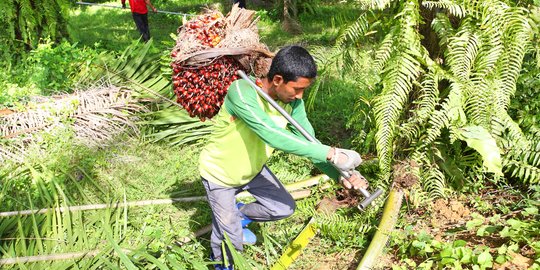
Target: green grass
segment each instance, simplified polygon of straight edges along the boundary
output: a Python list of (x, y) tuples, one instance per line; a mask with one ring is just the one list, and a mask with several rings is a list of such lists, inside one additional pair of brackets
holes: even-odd
[[(270, 5), (258, 5), (250, 3), (249, 8), (255, 10), (260, 18), (259, 27), (262, 42), (266, 44), (273, 50), (287, 44), (322, 45), (331, 45), (337, 36), (340, 24), (354, 21), (355, 16), (359, 14), (359, 9), (347, 4), (326, 4), (319, 7), (315, 12), (301, 13), (299, 20), (304, 32), (296, 35), (285, 32), (282, 28), (280, 20), (281, 16), (280, 10)], [(97, 46), (104, 49), (114, 51), (120, 51), (139, 37), (129, 9), (119, 9), (95, 6), (75, 5), (71, 11), (69, 22), (69, 32), (71, 40), (90, 47)], [(176, 30), (182, 23), (182, 16), (149, 12), (149, 24), (151, 36), (154, 40), (157, 47), (163, 49), (172, 47), (175, 41), (170, 38), (171, 33), (176, 36)], [(203, 8), (217, 2), (208, 0), (200, 1), (195, 4), (188, 0), (151, 1), (157, 9), (161, 10), (191, 14), (198, 14)], [(226, 14), (230, 8), (230, 3), (226, 1), (218, 1), (219, 6), (222, 13)], [(103, 2), (99, 4), (120, 6), (120, 1), (114, 2)]]
[[(96, 46), (103, 49), (113, 51), (121, 51), (133, 41), (138, 39), (140, 35), (135, 26), (129, 7), (125, 9), (110, 8), (106, 7), (81, 5), (75, 5), (70, 12), (70, 17), (68, 22), (69, 28), (69, 32), (72, 42), (79, 42), (80, 44), (92, 47)], [(150, 33), (157, 47), (161, 49), (170, 48), (174, 45), (174, 41), (169, 35), (176, 34), (176, 30), (182, 23), (182, 16), (169, 14), (158, 13), (154, 13), (150, 10), (148, 14)], [(183, 13), (188, 14), (197, 14), (204, 7), (215, 2), (210, 0), (198, 1), (195, 5), (192, 1), (186, 0), (165, 0), (161, 1), (152, 1), (153, 5), (159, 10)], [(120, 6), (120, 1), (102, 2), (101, 4)]]

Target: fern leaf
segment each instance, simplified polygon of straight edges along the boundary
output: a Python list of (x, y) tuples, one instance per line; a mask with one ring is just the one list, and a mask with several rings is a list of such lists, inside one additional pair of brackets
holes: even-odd
[(464, 31), (458, 32), (455, 36), (449, 39), (448, 44), (448, 52), (446, 56), (447, 61), (453, 74), (462, 80), (467, 80), (470, 75), (473, 63), (478, 53), (478, 50), (480, 46), (480, 38), (478, 34), (469, 32), (465, 28)]
[(423, 5), (427, 8), (431, 9), (436, 8), (445, 9), (447, 10), (454, 16), (461, 18), (465, 17), (467, 14), (466, 10), (461, 6), (458, 4), (449, 1), (445, 1), (444, 0), (440, 1), (423, 1), (422, 4)]
[(448, 17), (443, 14), (440, 13), (439, 12), (433, 20), (431, 26), (432, 28), (440, 39), (439, 44), (442, 48), (446, 47), (448, 43), (448, 38), (454, 36), (455, 34), (455, 30), (454, 30)]
[(424, 174), (422, 184), (424, 190), (428, 192), (431, 196), (436, 198), (440, 197), (444, 198), (446, 195), (445, 193), (446, 181), (445, 177), (442, 171), (441, 171), (436, 167), (430, 167)]
[(375, 54), (374, 68), (376, 72), (380, 72), (383, 70), (391, 56), (393, 51), (394, 50), (393, 45), (395, 41), (395, 36), (393, 31), (390, 31), (384, 38)]
[(438, 79), (434, 72), (430, 72), (424, 76), (423, 82), (422, 80), (419, 97), (412, 103), (418, 107), (411, 110), (413, 116), (409, 118), (409, 121), (405, 122), (400, 128), (400, 136), (407, 139), (411, 142), (414, 140), (419, 138), (426, 121), (430, 118), (435, 110), (435, 106), (438, 105), (439, 96), (438, 83)]
[(505, 168), (505, 172), (509, 173), (513, 177), (518, 178), (525, 183), (536, 184), (540, 182), (540, 168), (534, 166), (522, 161), (511, 160), (503, 159), (503, 167)]
[(378, 9), (382, 10), (384, 9), (391, 4), (392, 1), (390, 0), (358, 0), (359, 3), (362, 8), (367, 9)]
[(358, 43), (364, 36), (368, 29), (368, 23), (366, 14), (361, 14), (356, 20), (356, 21), (346, 28), (344, 32), (337, 38), (335, 46), (339, 47), (343, 47), (344, 43)]
[(377, 151), (379, 156), (382, 175), (386, 175), (390, 170), (390, 165), (392, 157), (393, 141), (395, 134), (395, 129), (393, 128), (396, 124), (408, 98), (409, 93), (413, 86), (412, 82), (419, 74), (421, 70), (419, 63), (411, 55), (402, 54), (390, 63), (388, 69), (390, 70), (383, 82), (384, 88), (380, 96), (376, 98), (374, 110), (375, 118), (377, 127), (377, 131), (375, 136), (377, 144)]
[(510, 98), (514, 93), (518, 76), (521, 70), (521, 66), (526, 50), (528, 42), (530, 38), (531, 29), (525, 15), (525, 11), (521, 9), (512, 9), (508, 15), (507, 22), (509, 26), (505, 33), (505, 49), (501, 58), (499, 65), (501, 85), (496, 105), (498, 105), (496, 109), (506, 111), (510, 102)]

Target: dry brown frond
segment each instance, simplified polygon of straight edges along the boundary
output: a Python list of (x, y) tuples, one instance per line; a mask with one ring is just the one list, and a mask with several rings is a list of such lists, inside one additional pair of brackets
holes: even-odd
[[(173, 61), (183, 66), (196, 67), (204, 66), (223, 56), (234, 56), (244, 67), (246, 71), (256, 70), (261, 72), (267, 69), (264, 67), (255, 68), (253, 67), (269, 61), (258, 61), (258, 57), (271, 58), (275, 55), (269, 51), (267, 46), (260, 42), (257, 25), (258, 18), (255, 18), (256, 12), (252, 10), (238, 8), (235, 4), (227, 16), (222, 16), (217, 10), (207, 10), (206, 14), (218, 14), (212, 22), (201, 27), (208, 29), (213, 29), (219, 33), (222, 38), (218, 44), (214, 47), (203, 45), (197, 37), (197, 32), (192, 29), (187, 29), (186, 25), (179, 27), (176, 45), (173, 50), (174, 54)], [(224, 29), (218, 28), (213, 28), (211, 26), (224, 21), (225, 25)], [(263, 76), (267, 73), (259, 73)]]
[(0, 147), (0, 159), (11, 159), (23, 153), (26, 146), (36, 139), (32, 136), (22, 136), (34, 134), (39, 131), (52, 129), (71, 125), (75, 132), (77, 137), (83, 144), (94, 146), (102, 144), (122, 132), (129, 131), (139, 133), (134, 121), (136, 118), (135, 113), (145, 111), (145, 107), (138, 104), (136, 98), (133, 97), (131, 90), (111, 85), (106, 84), (99, 86), (95, 86), (85, 91), (80, 91), (70, 94), (47, 98), (45, 102), (37, 104), (36, 108), (23, 112), (18, 112), (0, 116), (0, 133), (6, 144)]

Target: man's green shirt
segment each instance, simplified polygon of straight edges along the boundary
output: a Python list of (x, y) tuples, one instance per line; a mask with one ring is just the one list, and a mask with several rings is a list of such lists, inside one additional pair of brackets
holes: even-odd
[[(207, 180), (220, 185), (234, 187), (246, 184), (252, 180), (261, 170), (275, 149), (301, 156), (310, 158), (315, 165), (332, 178), (337, 179), (340, 173), (325, 160), (330, 147), (319, 143), (313, 143), (304, 138), (300, 132), (290, 124), (282, 115), (257, 93), (255, 89), (246, 81), (241, 79), (233, 82), (229, 88), (220, 112), (216, 114), (214, 128), (208, 143), (201, 153), (199, 163), (200, 176)], [(287, 104), (278, 101), (278, 104), (290, 114), (307, 132), (314, 136), (314, 131), (306, 115), (303, 100), (299, 99)]]

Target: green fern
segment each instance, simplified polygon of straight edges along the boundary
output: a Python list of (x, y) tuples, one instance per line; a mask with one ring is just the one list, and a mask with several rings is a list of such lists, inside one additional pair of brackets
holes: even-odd
[(445, 9), (449, 11), (453, 16), (459, 17), (461, 18), (466, 16), (467, 14), (463, 7), (451, 1), (447, 1), (443, 0), (441, 1), (424, 1), (423, 0), (422, 5), (430, 9), (436, 8)]
[(428, 192), (431, 196), (436, 197), (445, 197), (445, 190), (447, 186), (446, 182), (446, 178), (443, 172), (436, 167), (432, 167), (427, 169), (422, 176), (423, 180), (423, 189)]
[(380, 10), (384, 9), (390, 5), (392, 1), (390, 0), (357, 0), (357, 1), (363, 8), (368, 9), (380, 9)]
[(388, 33), (384, 38), (375, 54), (374, 68), (376, 72), (381, 72), (390, 58), (393, 51), (393, 48), (395, 40), (395, 29), (394, 29)]
[(349, 238), (353, 238), (357, 241), (353, 241), (347, 242), (347, 245), (352, 246), (358, 246), (362, 244), (363, 236), (370, 232), (372, 230), (372, 226), (363, 222), (354, 219), (344, 215), (330, 214), (332, 215), (319, 213), (316, 217), (316, 225), (320, 232), (322, 236), (327, 237), (335, 241), (342, 241), (344, 236), (348, 236)]
[[(490, 132), (490, 136), (495, 138), (504, 155), (504, 168), (510, 177), (516, 177), (527, 183), (535, 182), (538, 154), (533, 151), (525, 151), (532, 143), (508, 114), (509, 101), (514, 94), (524, 55), (535, 46), (528, 45), (532, 35), (526, 8), (513, 6), (497, 0), (481, 1), (450, 0), (421, 2), (423, 6), (433, 10), (432, 30), (437, 34), (440, 52), (428, 52), (423, 43), (423, 36), (418, 31), (424, 19), (419, 13), (419, 2), (411, 0), (395, 1), (391, 6), (395, 16), (389, 32), (380, 42), (374, 57), (374, 69), (381, 73), (382, 93), (372, 101), (377, 131), (375, 136), (382, 180), (389, 180), (391, 168), (395, 158), (402, 159), (407, 156), (419, 163), (424, 169), (422, 185), (431, 195), (444, 196), (448, 183), (467, 181), (465, 176), (481, 168), (481, 156), (459, 141), (458, 130), (466, 125), (479, 126)], [(351, 50), (343, 40), (354, 37), (358, 38), (365, 27), (351, 27), (346, 30), (355, 32), (339, 41), (339, 45), (348, 48), (341, 50), (345, 56)], [(384, 9), (391, 4), (385, 1), (359, 1), (371, 9)], [(431, 59), (430, 55), (444, 56), (440, 59)], [(462, 163), (457, 157), (464, 158)], [(460, 175), (457, 179), (452, 174)]]
[(49, 37), (54, 41), (58, 41), (63, 37), (67, 37), (67, 19), (69, 2), (65, 0), (47, 0), (41, 1), (19, 0), (4, 0), (0, 5), (3, 15), (0, 19), (5, 31), (0, 32), (0, 39), (7, 47), (2, 48), (12, 51), (7, 60), (9, 62), (17, 57), (25, 50), (29, 50), (36, 47), (40, 40)]

